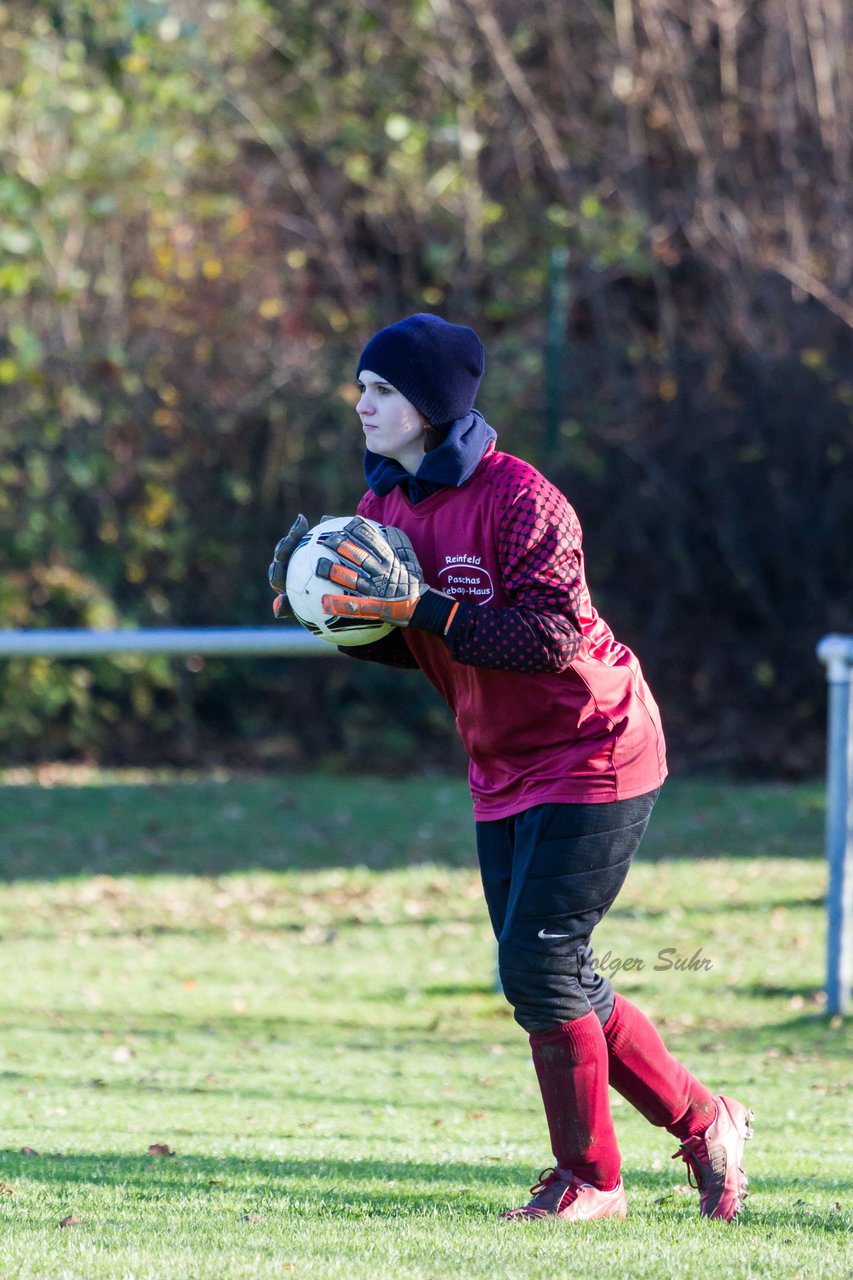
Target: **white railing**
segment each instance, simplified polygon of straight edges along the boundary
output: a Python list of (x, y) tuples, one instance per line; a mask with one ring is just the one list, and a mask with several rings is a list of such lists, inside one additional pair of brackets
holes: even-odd
[(828, 720), (826, 846), (829, 876), (827, 900), (827, 1013), (842, 1014), (849, 1010), (853, 975), (853, 699), (851, 693), (853, 666), (853, 636), (828, 635), (820, 641), (816, 652), (826, 667), (829, 687), (829, 709)]
[(140, 629), (94, 631), (82, 629), (50, 630), (0, 630), (0, 657), (24, 656), (80, 657), (137, 653), (240, 655), (287, 654), (291, 656), (318, 656), (336, 654), (336, 648), (299, 627), (272, 624), (268, 627)]

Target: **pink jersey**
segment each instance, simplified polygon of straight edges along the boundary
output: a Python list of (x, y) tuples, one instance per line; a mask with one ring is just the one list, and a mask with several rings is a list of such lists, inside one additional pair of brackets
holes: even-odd
[(398, 486), (383, 497), (368, 492), (359, 505), (359, 513), (408, 533), (429, 584), (463, 601), (446, 639), (413, 629), (402, 632), (413, 658), (450, 707), (470, 760), (469, 779), (477, 821), (503, 818), (540, 803), (591, 803), (627, 799), (656, 789), (666, 776), (665, 747), (658, 709), (634, 654), (617, 640), (592, 605), (584, 574), (580, 524), (565, 497), (530, 464), (490, 447), (469, 480), (459, 488), (444, 488), (413, 505)]

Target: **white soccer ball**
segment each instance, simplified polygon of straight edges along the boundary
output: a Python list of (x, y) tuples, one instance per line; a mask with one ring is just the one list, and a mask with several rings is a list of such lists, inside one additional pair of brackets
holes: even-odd
[[(329, 534), (342, 530), (353, 517), (346, 516), (331, 518), (315, 526), (304, 536), (291, 556), (286, 573), (286, 594), (291, 608), (298, 622), (309, 631), (332, 644), (346, 647), (363, 645), (380, 639), (392, 630), (392, 624), (326, 614), (322, 611), (322, 597), (327, 594), (357, 594), (327, 579), (318, 577), (315, 571), (318, 560), (325, 558), (343, 563), (334, 551), (324, 544)], [(383, 528), (374, 521), (367, 521), (377, 529)]]

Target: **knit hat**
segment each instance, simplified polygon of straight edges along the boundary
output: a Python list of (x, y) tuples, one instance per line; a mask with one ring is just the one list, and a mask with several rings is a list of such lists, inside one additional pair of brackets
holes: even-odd
[(402, 393), (432, 426), (440, 429), (467, 415), (473, 407), (484, 368), (484, 350), (479, 338), (471, 328), (452, 324), (435, 315), (420, 312), (381, 330), (369, 341), (359, 359), (357, 373), (367, 370), (376, 374)]

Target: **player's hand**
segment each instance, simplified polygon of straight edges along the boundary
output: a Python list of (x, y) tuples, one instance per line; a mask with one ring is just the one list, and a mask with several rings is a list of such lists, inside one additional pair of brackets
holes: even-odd
[(343, 587), (353, 594), (344, 595), (332, 594), (323, 597), (323, 611), (331, 615), (348, 616), (428, 630), (436, 634), (446, 634), (457, 602), (430, 587), (423, 581), (423, 572), (408, 536), (393, 526), (385, 529), (384, 534), (360, 517), (355, 517), (340, 532), (331, 534), (325, 544), (336, 552), (343, 564), (320, 558), (316, 567), (317, 576)]
[(401, 530), (389, 526), (383, 534), (367, 521), (356, 515), (341, 531), (326, 536), (325, 545), (336, 552), (345, 565), (321, 558), (316, 567), (316, 575), (366, 596), (390, 600), (417, 596), (423, 581), (423, 573), (408, 536)]
[(273, 606), (273, 611), (276, 618), (283, 618), (292, 612), (288, 603), (285, 589), (288, 564), (293, 553), (301, 540), (309, 530), (308, 520), (300, 512), (290, 530), (276, 545), (273, 560), (269, 566), (268, 575), (269, 584), (277, 594)]

